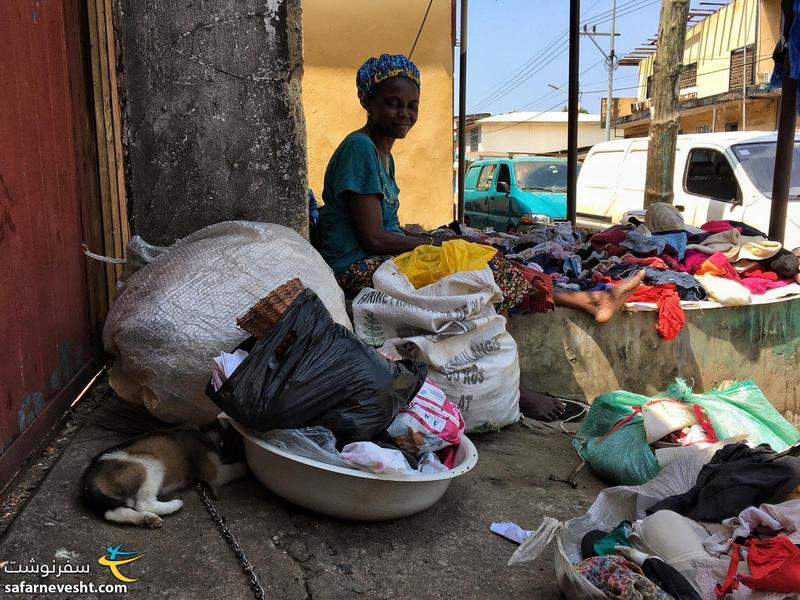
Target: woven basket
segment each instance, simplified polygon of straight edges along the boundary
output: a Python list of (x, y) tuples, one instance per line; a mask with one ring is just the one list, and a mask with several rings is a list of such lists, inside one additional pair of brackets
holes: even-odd
[(247, 313), (237, 320), (237, 326), (259, 340), (268, 335), (297, 297), (303, 292), (305, 288), (300, 279), (295, 278), (273, 290), (249, 309)]

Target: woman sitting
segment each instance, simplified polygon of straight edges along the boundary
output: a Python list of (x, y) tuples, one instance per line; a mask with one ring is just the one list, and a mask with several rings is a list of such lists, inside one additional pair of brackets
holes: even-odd
[[(398, 220), (399, 194), (391, 150), (396, 140), (405, 138), (418, 119), (421, 74), (416, 66), (404, 56), (383, 54), (378, 58), (369, 58), (358, 70), (356, 80), (359, 101), (367, 113), (366, 125), (344, 138), (334, 153), (326, 169), (319, 226), (321, 254), (333, 270), (346, 295), (352, 299), (363, 287), (371, 286), (373, 273), (386, 260), (422, 245), (440, 245), (441, 241), (427, 235), (404, 232)], [(573, 292), (554, 289), (548, 278), (537, 278), (531, 283), (519, 269), (499, 253), (489, 263), (504, 299), (498, 310), (516, 307), (529, 295), (551, 298), (554, 304), (583, 310), (593, 315), (597, 322), (607, 322), (622, 305), (644, 278), (643, 271), (609, 290), (594, 292)], [(547, 396), (522, 394), (521, 407), (525, 414), (544, 420), (556, 419), (563, 410), (563, 403)]]

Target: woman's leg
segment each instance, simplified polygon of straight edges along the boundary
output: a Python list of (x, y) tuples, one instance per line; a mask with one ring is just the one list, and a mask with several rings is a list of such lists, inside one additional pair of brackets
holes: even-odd
[(607, 290), (603, 291), (594, 291), (576, 292), (564, 290), (555, 287), (553, 291), (554, 300), (556, 305), (583, 310), (593, 316), (598, 323), (604, 323), (610, 320), (617, 311), (621, 308), (643, 280), (646, 272), (641, 271), (636, 274)]

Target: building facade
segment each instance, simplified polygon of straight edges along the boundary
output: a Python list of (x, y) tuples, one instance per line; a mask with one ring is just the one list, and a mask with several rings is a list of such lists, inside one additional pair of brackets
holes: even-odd
[[(471, 122), (465, 127), (466, 147), (466, 159), (471, 161), (484, 157), (506, 156), (510, 154), (557, 154), (567, 149), (567, 112), (515, 112), (485, 117)], [(580, 114), (578, 129), (578, 148), (585, 148), (605, 139), (605, 132), (600, 126), (600, 114)]]
[[(780, 0), (733, 0), (723, 6), (690, 12), (692, 19), (687, 30), (680, 83), (680, 133), (757, 130), (770, 131), (776, 129), (780, 90), (768, 89), (773, 67), (772, 53), (780, 36), (781, 16)], [(622, 60), (621, 64), (638, 66), (638, 85), (636, 101), (631, 103), (631, 114), (618, 117), (611, 122), (628, 137), (646, 137), (649, 129), (653, 70), (657, 39), (653, 38)]]

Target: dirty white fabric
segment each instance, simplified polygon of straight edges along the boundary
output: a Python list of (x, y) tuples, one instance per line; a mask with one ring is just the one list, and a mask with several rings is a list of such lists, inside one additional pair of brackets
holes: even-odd
[(533, 531), (523, 529), (515, 523), (511, 522), (494, 522), (490, 524), (489, 530), (513, 542), (520, 544), (528, 538), (533, 535)]
[(662, 510), (632, 524), (632, 531), (629, 538), (634, 547), (649, 554), (658, 556), (670, 564), (681, 570), (677, 565), (698, 558), (705, 558), (709, 556), (703, 545), (704, 540), (708, 537), (708, 532), (697, 522), (672, 511)]
[(127, 400), (142, 402), (155, 416), (172, 423), (200, 424), (213, 422), (219, 410), (205, 394), (211, 358), (223, 351), (230, 352), (248, 336), (236, 326), (236, 320), (266, 294), (295, 277), (317, 293), (335, 321), (350, 329), (343, 295), (330, 268), (312, 246), (296, 232), (281, 225), (241, 221), (231, 221), (208, 226), (178, 241), (168, 248), (151, 246), (136, 235), (130, 242), (123, 286), (111, 307), (103, 331), (104, 348), (116, 357), (111, 386)]
[(398, 450), (381, 447), (371, 442), (354, 442), (343, 447), (340, 455), (342, 459), (351, 463), (356, 467), (376, 473), (402, 473), (409, 474), (414, 472), (401, 452)]
[(736, 517), (723, 520), (724, 529), (707, 538), (704, 543), (706, 550), (714, 556), (728, 552), (734, 540), (739, 537), (747, 537), (758, 528), (763, 528), (775, 531), (785, 530), (787, 536), (795, 544), (800, 543), (800, 533), (797, 528), (800, 524), (800, 500), (792, 500), (775, 505), (763, 504), (759, 507), (750, 507), (745, 509)]
[(750, 290), (736, 281), (712, 275), (704, 274), (706, 275), (697, 275), (696, 278), (705, 289), (711, 299), (725, 306), (737, 306), (750, 304), (752, 296)]

